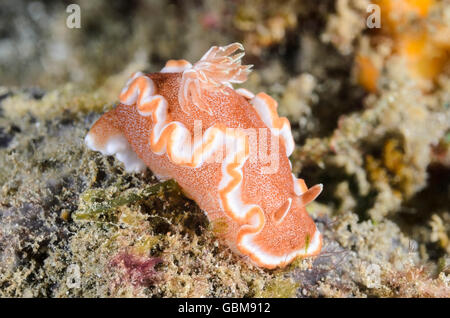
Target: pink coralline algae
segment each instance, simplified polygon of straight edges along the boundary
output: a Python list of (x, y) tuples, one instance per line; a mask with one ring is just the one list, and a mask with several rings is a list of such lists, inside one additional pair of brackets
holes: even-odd
[(118, 269), (121, 273), (121, 282), (125, 281), (130, 283), (134, 286), (148, 286), (154, 283), (158, 280), (158, 275), (155, 269), (156, 265), (162, 262), (162, 258), (152, 257), (144, 257), (132, 254), (128, 252), (124, 252), (117, 255), (111, 260), (110, 265)]

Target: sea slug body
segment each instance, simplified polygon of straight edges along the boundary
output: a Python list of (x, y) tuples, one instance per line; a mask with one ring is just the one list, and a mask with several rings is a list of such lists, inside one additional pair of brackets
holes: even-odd
[(159, 179), (175, 179), (187, 195), (194, 200), (207, 215), (211, 222), (222, 222), (226, 229), (218, 234), (233, 250), (247, 257), (259, 266), (267, 268), (284, 267), (296, 258), (317, 255), (322, 247), (322, 236), (304, 207), (321, 193), (322, 185), (317, 185), (308, 189), (304, 181), (292, 175), (289, 157), (295, 146), (288, 119), (277, 116), (277, 102), (265, 93), (254, 94), (246, 89), (234, 90), (232, 84), (245, 82), (251, 66), (240, 65), (243, 53), (235, 53), (244, 48), (237, 42), (224, 47), (213, 47), (194, 65), (184, 60), (170, 60), (160, 73), (145, 74), (140, 72), (135, 73), (126, 84), (119, 97), (120, 103), (112, 110), (104, 114), (92, 127), (85, 139), (87, 146), (106, 155), (115, 155), (125, 166), (126, 172), (141, 172), (148, 166)]

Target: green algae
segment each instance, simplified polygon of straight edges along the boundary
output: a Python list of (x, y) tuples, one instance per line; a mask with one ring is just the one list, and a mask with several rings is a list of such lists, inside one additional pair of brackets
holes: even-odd
[(100, 216), (116, 209), (121, 206), (133, 204), (144, 200), (148, 200), (150, 196), (160, 194), (165, 191), (181, 191), (174, 180), (169, 180), (158, 184), (145, 187), (142, 189), (129, 189), (121, 193), (114, 187), (111, 189), (89, 189), (80, 195), (80, 204), (79, 209), (73, 216), (73, 220), (99, 220)]
[(217, 235), (224, 234), (226, 233), (228, 228), (228, 224), (225, 218), (220, 218), (210, 222), (210, 227), (211, 231), (217, 234)]
[(298, 292), (299, 287), (301, 286), (300, 283), (296, 282), (291, 278), (287, 278), (282, 276), (278, 276), (266, 284), (263, 289), (258, 291), (255, 295), (256, 298), (289, 298), (296, 297)]

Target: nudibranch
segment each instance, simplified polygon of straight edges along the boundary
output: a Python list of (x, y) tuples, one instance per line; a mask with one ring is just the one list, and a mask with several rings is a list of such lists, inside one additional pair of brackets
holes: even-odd
[(288, 119), (277, 116), (277, 101), (262, 92), (255, 95), (247, 89), (233, 89), (233, 83), (241, 83), (246, 80), (251, 66), (241, 65), (243, 46), (237, 42), (223, 47), (213, 46), (195, 65), (183, 60), (169, 60), (161, 72), (146, 74), (137, 71), (128, 81), (119, 96), (120, 103), (116, 107), (99, 118), (84, 139), (88, 147), (105, 155), (115, 155), (124, 165), (127, 172), (139, 172), (148, 167), (160, 180), (175, 179), (188, 197), (193, 199), (206, 214), (211, 222), (219, 222), (225, 230), (218, 234), (233, 250), (247, 257), (259, 266), (267, 268), (283, 267), (298, 257), (315, 256), (321, 251), (322, 237), (314, 222), (304, 207), (322, 192), (321, 183), (308, 189), (303, 179), (297, 179), (292, 173), (289, 158), (295, 146)]

